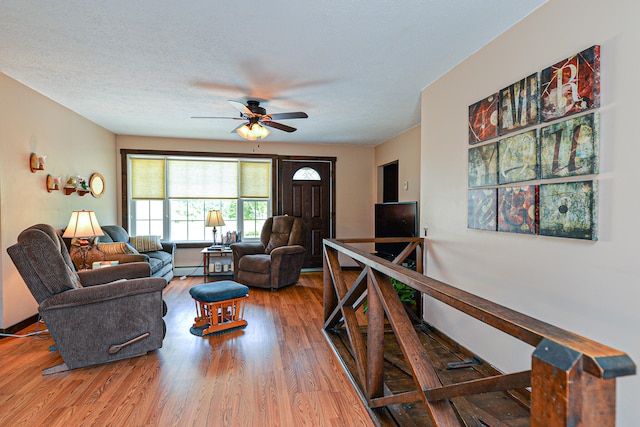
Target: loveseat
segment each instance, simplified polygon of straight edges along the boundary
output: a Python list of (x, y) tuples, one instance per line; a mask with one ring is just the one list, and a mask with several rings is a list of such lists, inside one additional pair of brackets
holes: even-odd
[[(152, 277), (162, 277), (169, 281), (173, 278), (174, 258), (176, 246), (174, 242), (161, 242), (157, 236), (140, 236), (132, 238), (124, 228), (118, 225), (107, 225), (101, 227), (104, 234), (91, 243), (91, 247), (86, 252), (86, 263), (90, 268), (94, 262), (109, 261), (116, 261), (120, 264), (135, 262), (145, 262), (150, 265)], [(79, 271), (82, 267), (84, 255), (82, 249), (75, 243), (73, 239), (63, 238), (73, 263)], [(60, 236), (63, 230), (59, 230)]]
[[(97, 249), (105, 254), (105, 260), (110, 261), (117, 261), (121, 264), (126, 263), (144, 261), (150, 264), (152, 277), (163, 277), (169, 282), (174, 276), (174, 257), (176, 246), (174, 242), (165, 242), (155, 241), (151, 236), (139, 236), (139, 238), (132, 238), (124, 228), (118, 225), (106, 225), (101, 227), (105, 235), (98, 238)], [(128, 251), (109, 250), (106, 244), (122, 242), (128, 244)], [(135, 248), (138, 253), (131, 253), (130, 247)], [(135, 243), (140, 240), (143, 243)]]

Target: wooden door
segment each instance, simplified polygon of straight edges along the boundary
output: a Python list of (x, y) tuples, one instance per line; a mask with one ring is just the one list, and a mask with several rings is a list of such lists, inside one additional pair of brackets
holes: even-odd
[(332, 215), (334, 199), (333, 194), (335, 160), (302, 160), (280, 159), (279, 176), (279, 191), (280, 195), (279, 214), (286, 214), (302, 218), (305, 222), (307, 231), (304, 245), (307, 251), (303, 268), (309, 268), (322, 267), (322, 239), (333, 237), (335, 227)]

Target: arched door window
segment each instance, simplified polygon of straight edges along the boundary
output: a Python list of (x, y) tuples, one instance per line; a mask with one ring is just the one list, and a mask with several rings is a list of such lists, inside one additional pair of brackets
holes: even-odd
[(312, 181), (320, 181), (321, 178), (318, 172), (314, 169), (310, 167), (302, 167), (295, 172), (293, 176), (293, 180)]

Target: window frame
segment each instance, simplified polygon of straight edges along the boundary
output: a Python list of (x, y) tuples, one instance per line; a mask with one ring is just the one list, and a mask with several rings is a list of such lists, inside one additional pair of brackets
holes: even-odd
[[(121, 149), (122, 194), (122, 209), (121, 222), (127, 230), (135, 233), (135, 227), (132, 223), (135, 219), (135, 209), (131, 194), (131, 185), (129, 181), (130, 169), (130, 158), (138, 156), (143, 157), (147, 156), (166, 159), (177, 158), (200, 160), (204, 158), (218, 160), (234, 160), (238, 162), (238, 171), (242, 161), (271, 161), (271, 175), (270, 198), (266, 199), (247, 198), (243, 199), (240, 194), (232, 200), (237, 200), (237, 223), (239, 229), (242, 216), (242, 205), (244, 201), (262, 200), (268, 203), (268, 215), (272, 216), (276, 212), (277, 200), (277, 156), (272, 155), (237, 153), (198, 152), (147, 150), (135, 150)], [(166, 193), (163, 202), (163, 236), (170, 236), (169, 199)], [(204, 240), (181, 240), (176, 242), (185, 247), (192, 246), (197, 247), (211, 243), (206, 229)], [(260, 237), (243, 239), (244, 240), (258, 240)], [(213, 199), (196, 199), (200, 200), (215, 200)], [(237, 186), (240, 188), (240, 181)]]

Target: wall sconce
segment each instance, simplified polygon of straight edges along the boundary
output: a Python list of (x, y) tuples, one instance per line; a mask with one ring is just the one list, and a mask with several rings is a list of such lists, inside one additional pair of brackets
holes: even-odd
[(34, 173), (38, 170), (44, 170), (44, 165), (46, 160), (46, 156), (40, 156), (35, 153), (31, 153), (29, 162), (30, 164), (30, 169), (32, 173)]
[(55, 190), (59, 190), (60, 188), (61, 177), (57, 176), (55, 177), (49, 174), (48, 174), (46, 179), (46, 183), (47, 191), (51, 192)]

